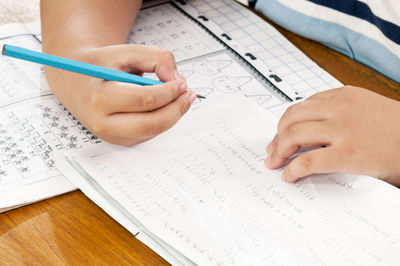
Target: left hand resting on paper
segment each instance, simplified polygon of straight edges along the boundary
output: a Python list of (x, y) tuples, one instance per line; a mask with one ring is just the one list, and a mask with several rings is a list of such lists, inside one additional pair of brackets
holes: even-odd
[(319, 147), (301, 154), (287, 165), (282, 176), (285, 181), (292, 182), (311, 174), (318, 173), (339, 172), (353, 174), (362, 174), (377, 177), (397, 186), (400, 186), (400, 102), (388, 98), (359, 87), (345, 86), (340, 88), (326, 91), (313, 95), (303, 102), (289, 107), (282, 117), (278, 125), (278, 132), (266, 149), (270, 156), (264, 161), (267, 168), (274, 169), (282, 167), (288, 159), (298, 151), (300, 147), (310, 148)]

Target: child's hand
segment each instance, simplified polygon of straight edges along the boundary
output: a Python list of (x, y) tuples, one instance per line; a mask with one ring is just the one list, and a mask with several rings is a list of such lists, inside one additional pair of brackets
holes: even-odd
[(51, 87), (59, 101), (79, 120), (93, 133), (99, 137), (114, 144), (131, 145), (145, 141), (159, 134), (173, 126), (187, 111), (197, 96), (194, 92), (188, 91), (185, 79), (176, 70), (175, 60), (171, 53), (154, 47), (131, 45), (115, 45), (107, 47), (88, 49), (76, 53), (70, 57), (75, 60), (140, 75), (144, 72), (155, 72), (161, 81), (166, 81), (164, 85), (148, 86), (142, 86), (134, 84), (111, 81), (105, 81), (100, 79), (51, 68), (46, 69), (47, 78)]
[(320, 148), (303, 153), (287, 165), (282, 177), (285, 181), (293, 182), (302, 177), (315, 173), (339, 172), (355, 174), (363, 174), (378, 177), (396, 186), (400, 186), (400, 102), (385, 97), (361, 88), (349, 86), (344, 87), (315, 94), (303, 102), (292, 106), (283, 114), (278, 126), (278, 132), (273, 141), (267, 146), (267, 152), (271, 156), (264, 161), (267, 167), (272, 169), (282, 167), (286, 160), (297, 152), (300, 147), (318, 147)]

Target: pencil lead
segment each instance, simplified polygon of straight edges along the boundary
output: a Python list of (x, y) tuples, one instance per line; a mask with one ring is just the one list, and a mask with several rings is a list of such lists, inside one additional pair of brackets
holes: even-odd
[(2, 55), (5, 55), (6, 44), (4, 44), (2, 48)]

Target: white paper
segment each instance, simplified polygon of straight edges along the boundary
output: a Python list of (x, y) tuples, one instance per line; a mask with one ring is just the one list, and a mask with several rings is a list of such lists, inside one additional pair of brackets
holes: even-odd
[(65, 178), (61, 175), (56, 175), (37, 182), (31, 183), (27, 185), (19, 185), (18, 187), (1, 192), (0, 212), (5, 212), (5, 211), (13, 209), (57, 195), (59, 195), (75, 190), (76, 186), (72, 182)]
[(88, 173), (87, 178), (99, 185), (104, 192), (133, 216), (152, 234), (158, 237), (194, 262), (203, 265), (260, 265), (394, 265), (399, 259), (400, 233), (397, 229), (400, 221), (400, 216), (397, 212), (400, 206), (400, 194), (397, 188), (370, 177), (334, 174), (312, 176), (294, 184), (289, 184), (280, 180), (281, 171), (266, 170), (263, 165), (266, 144), (275, 134), (277, 119), (273, 116), (242, 96), (227, 96), (223, 101), (217, 98), (209, 99), (200, 108), (194, 109), (172, 129), (151, 141), (131, 148), (90, 149), (85, 152), (70, 153), (68, 157)]
[[(114, 203), (114, 200), (104, 193), (103, 189), (89, 178), (82, 178), (82, 176), (87, 176), (87, 173), (85, 172), (72, 162), (71, 164), (66, 161), (58, 161), (57, 164), (58, 169), (71, 180), (93, 201), (130, 232), (137, 238), (173, 265), (191, 265), (193, 263), (181, 254), (167, 244), (161, 245), (162, 241), (158, 238), (147, 231), (144, 227), (136, 218), (125, 211), (122, 206)], [(110, 147), (118, 149), (118, 147), (113, 147), (110, 145)], [(105, 144), (106, 148), (109, 144)]]

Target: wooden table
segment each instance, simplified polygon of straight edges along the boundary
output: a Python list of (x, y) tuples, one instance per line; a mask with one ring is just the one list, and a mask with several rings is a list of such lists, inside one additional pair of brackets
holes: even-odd
[[(167, 263), (150, 249), (139, 241), (79, 191), (76, 191), (28, 206), (0, 214), (0, 264), (43, 264), (47, 265), (62, 264), (108, 264), (121, 265), (125, 264), (146, 265), (161, 265)], [(313, 60), (343, 83), (363, 87), (400, 101), (400, 85), (395, 82), (356, 62), (334, 51), (319, 44), (289, 32), (277, 26), (278, 30)]]

